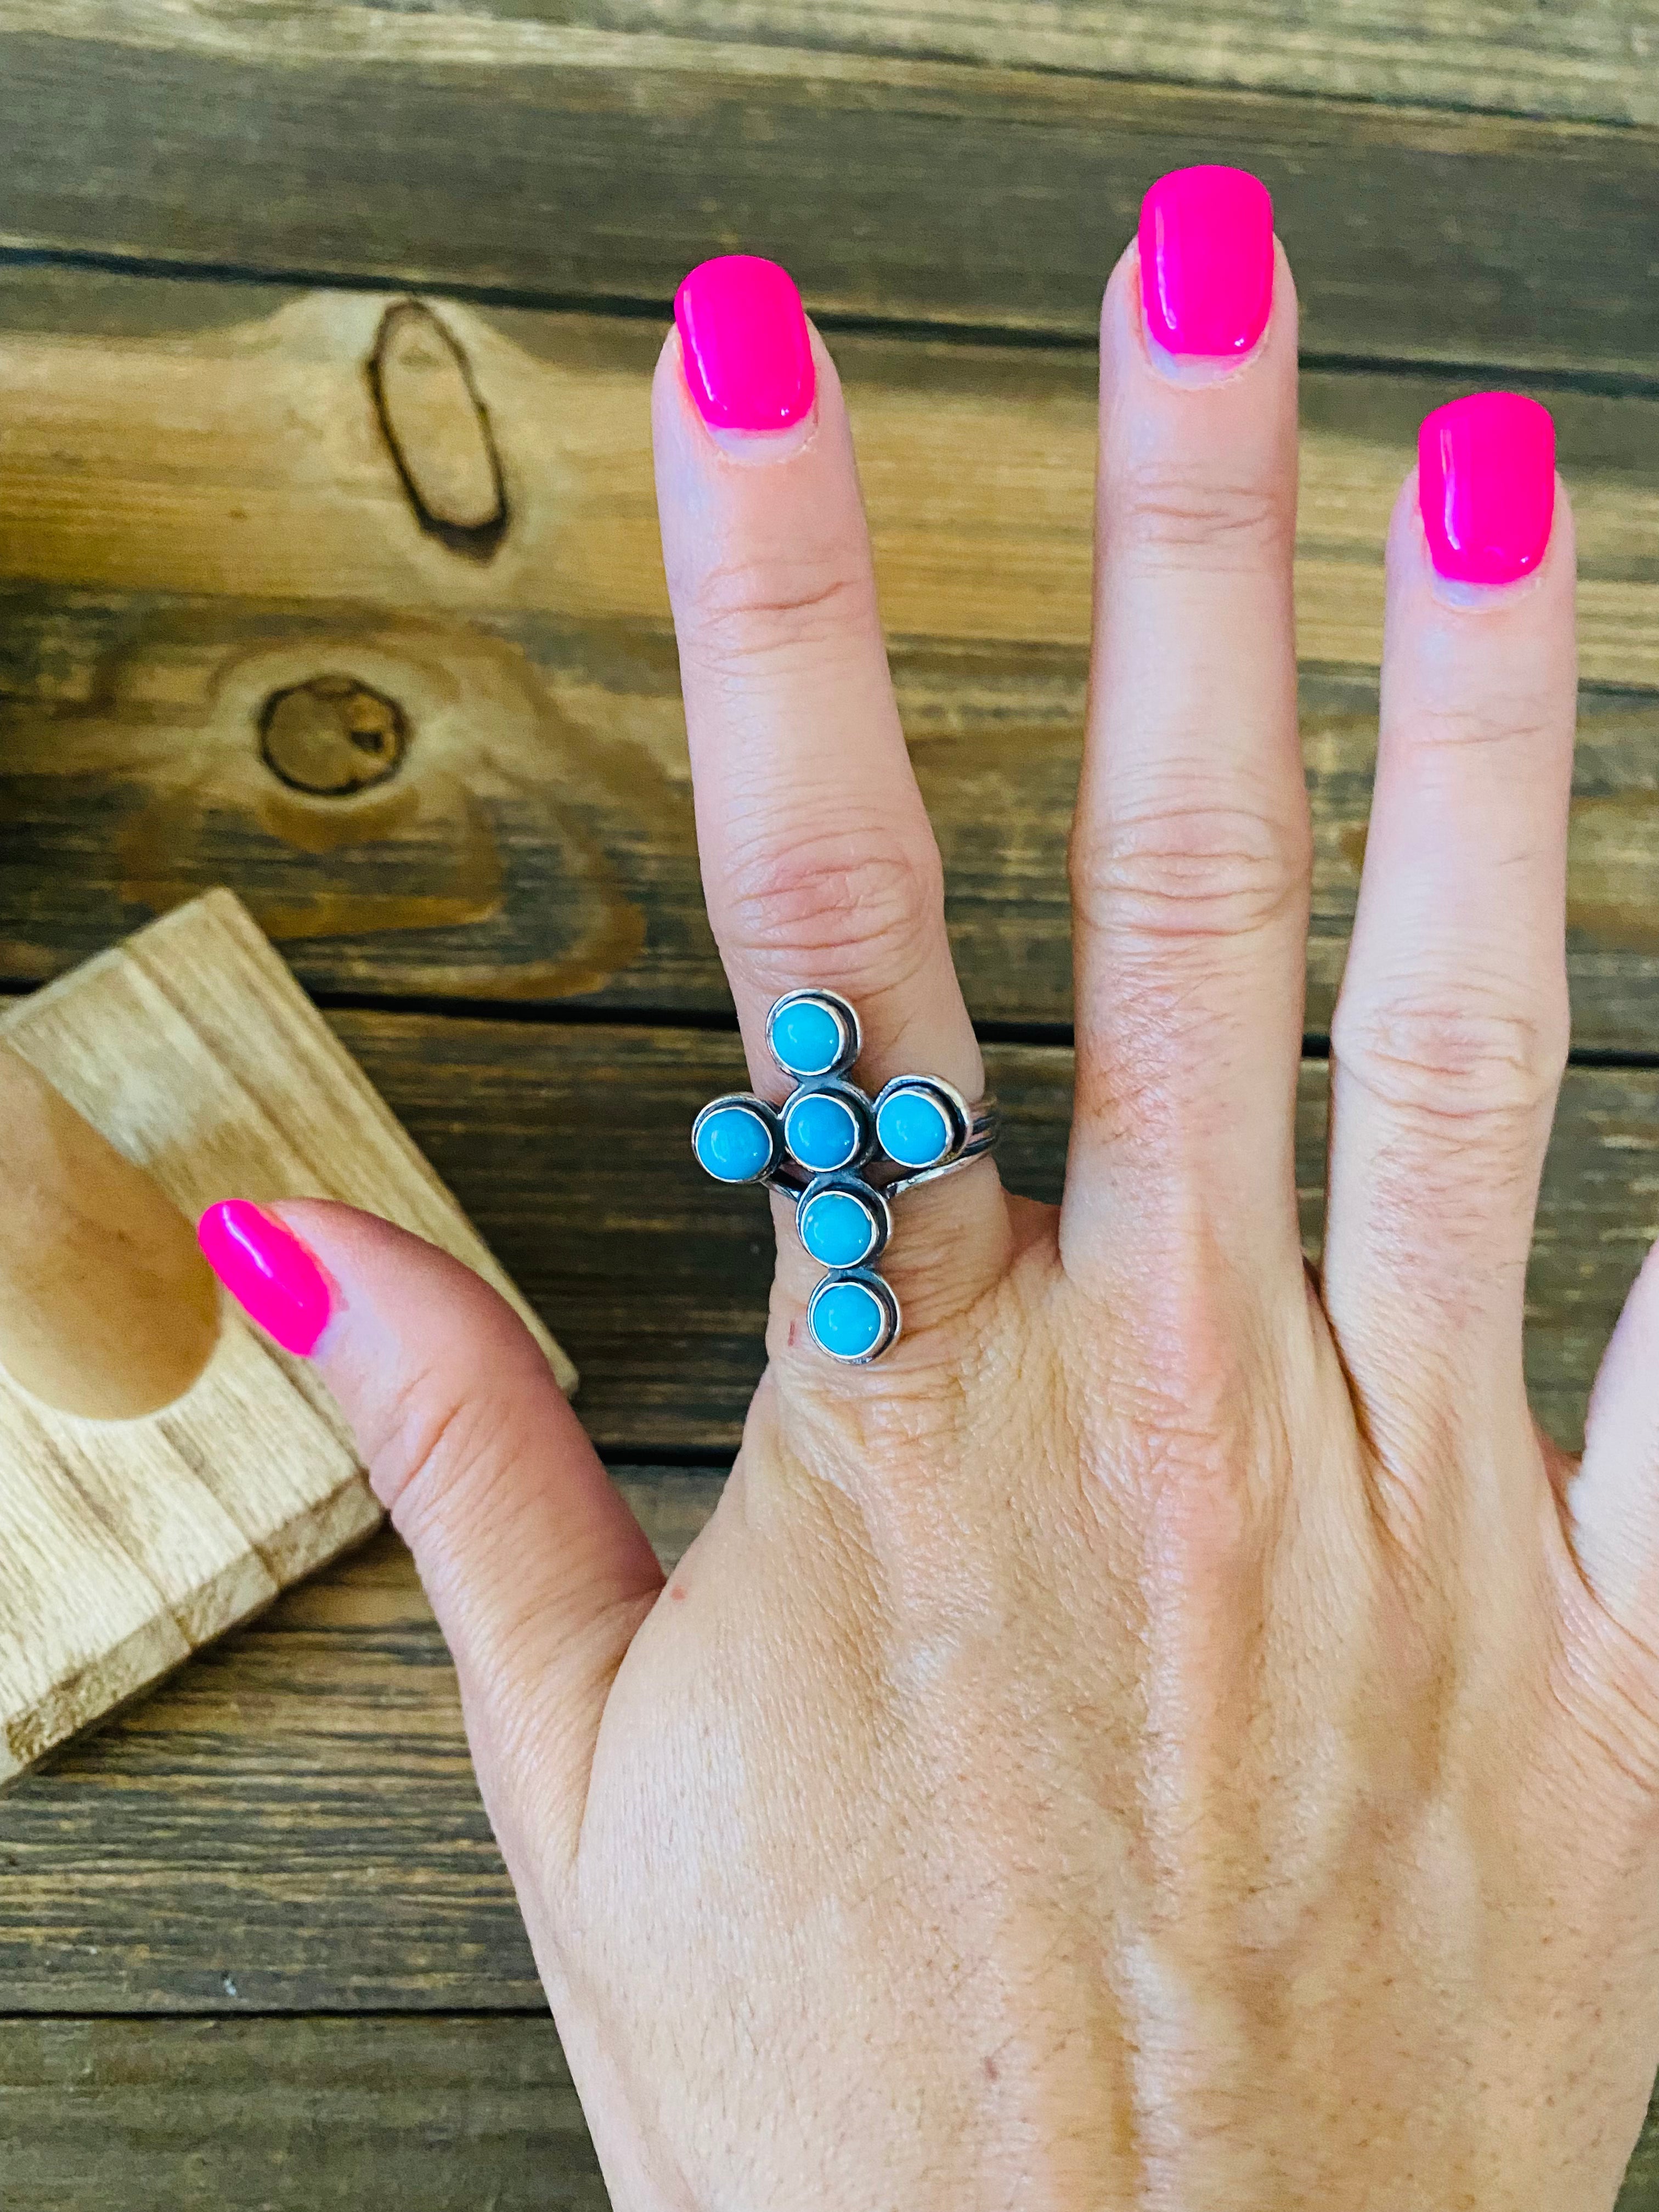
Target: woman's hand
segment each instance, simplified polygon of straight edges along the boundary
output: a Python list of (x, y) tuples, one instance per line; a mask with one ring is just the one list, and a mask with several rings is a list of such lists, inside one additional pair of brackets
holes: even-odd
[[(515, 1321), (454, 1264), (365, 1217), (307, 1203), (282, 1212), (335, 1286), (318, 1354), (417, 1560), (459, 1667), (473, 1750), (608, 2180), (624, 2212), (1001, 2208), (1604, 2208), (1611, 2203), (1659, 2056), (1659, 1275), (1638, 1283), (1598, 1385), (1582, 1470), (1540, 1437), (1522, 1382), (1523, 1285), (1536, 1188), (1567, 1041), (1563, 884), (1575, 690), (1572, 530), (1539, 410), (1476, 406), (1437, 421), (1393, 520), (1379, 769), (1360, 908), (1334, 1037), (1328, 1234), (1316, 1279), (1299, 1249), (1292, 1144), (1310, 857), (1294, 680), (1297, 313), (1262, 193), (1213, 172), (1164, 180), (1104, 300), (1096, 660), (1073, 861), (1078, 1094), (1064, 1206), (1006, 1198), (988, 1163), (902, 1200), (884, 1269), (903, 1306), (902, 1340), (875, 1366), (832, 1364), (802, 1325), (814, 1267), (781, 1200), (768, 1368), (722, 1504), (665, 1590), (649, 1550)], [(926, 1071), (977, 1097), (983, 1072), (947, 951), (939, 869), (890, 690), (847, 419), (832, 364), (777, 271), (724, 263), (689, 279), (654, 394), (663, 527), (680, 645), (707, 895), (758, 1089), (781, 1097), (763, 1023), (777, 994), (829, 986), (863, 1015), (865, 1085)]]

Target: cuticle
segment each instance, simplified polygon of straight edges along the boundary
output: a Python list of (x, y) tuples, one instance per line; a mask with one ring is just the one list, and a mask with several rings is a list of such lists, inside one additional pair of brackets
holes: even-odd
[[(1530, 572), (1504, 584), (1472, 585), (1461, 579), (1445, 576), (1435, 565), (1431, 554), (1427, 556), (1432, 591), (1438, 603), (1455, 613), (1474, 616), (1504, 612), (1537, 590), (1542, 585), (1548, 552)], [(1450, 596), (1452, 590), (1477, 590), (1486, 595), (1476, 601)]]
[(723, 465), (740, 469), (769, 465), (798, 459), (812, 449), (822, 429), (821, 414), (816, 396), (810, 417), (800, 418), (809, 424), (805, 434), (786, 453), (752, 451), (747, 454), (736, 453), (723, 440), (739, 437), (748, 441), (751, 448), (760, 447), (765, 440), (788, 438), (801, 428), (801, 423), (790, 424), (777, 431), (719, 431), (702, 418), (692, 399), (693, 410)]
[[(1535, 567), (1525, 574), (1503, 585), (1470, 586), (1462, 580), (1443, 575), (1436, 564), (1422, 514), (1419, 491), (1414, 495), (1411, 504), (1418, 548), (1427, 573), (1431, 591), (1437, 604), (1454, 613), (1474, 616), (1505, 611), (1542, 586), (1556, 542), (1556, 530), (1553, 526), (1551, 535)], [(1488, 595), (1475, 602), (1449, 596), (1449, 589), (1478, 589)], [(1414, 468), (1408, 483), (1418, 475)]]
[(1196, 356), (1188, 358), (1213, 363), (1218, 374), (1196, 383), (1187, 383), (1162, 368), (1158, 356), (1172, 361), (1181, 358), (1156, 345), (1147, 327), (1139, 239), (1132, 239), (1127, 254), (1133, 263), (1129, 290), (1134, 331), (1146, 362), (1165, 385), (1182, 391), (1198, 392), (1235, 379), (1254, 368), (1267, 350), (1279, 304), (1278, 279), (1280, 247), (1274, 232), (1274, 281), (1267, 317), (1259, 337), (1247, 354), (1232, 361), (1225, 356)]

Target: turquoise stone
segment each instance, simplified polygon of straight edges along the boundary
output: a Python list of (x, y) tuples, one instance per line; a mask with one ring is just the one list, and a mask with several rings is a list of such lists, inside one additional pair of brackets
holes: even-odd
[(787, 1072), (802, 1079), (820, 1076), (835, 1069), (842, 1055), (844, 1040), (842, 1024), (830, 1007), (805, 998), (781, 1007), (771, 1024), (770, 1041), (775, 1057)]
[(696, 1146), (700, 1163), (711, 1176), (726, 1183), (751, 1182), (765, 1173), (772, 1160), (772, 1134), (758, 1115), (744, 1106), (730, 1105), (706, 1115), (696, 1132)]
[(802, 1244), (811, 1257), (828, 1268), (839, 1269), (860, 1266), (874, 1249), (879, 1233), (879, 1223), (872, 1207), (848, 1190), (830, 1189), (818, 1192), (799, 1207), (798, 1221)]
[(936, 1097), (919, 1089), (896, 1091), (879, 1105), (877, 1120), (877, 1135), (883, 1152), (896, 1164), (912, 1170), (926, 1169), (941, 1162), (951, 1149), (952, 1128), (945, 1109)]
[(810, 1092), (799, 1097), (786, 1109), (784, 1127), (787, 1144), (794, 1158), (814, 1174), (830, 1172), (847, 1166), (859, 1155), (861, 1132), (854, 1111), (845, 1100), (828, 1093)]
[(871, 1354), (886, 1333), (889, 1318), (876, 1294), (861, 1281), (830, 1282), (816, 1294), (811, 1307), (811, 1326), (815, 1340), (824, 1352), (844, 1359), (857, 1359)]

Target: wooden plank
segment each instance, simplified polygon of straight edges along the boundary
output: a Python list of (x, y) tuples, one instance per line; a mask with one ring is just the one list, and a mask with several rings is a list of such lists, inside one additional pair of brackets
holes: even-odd
[(426, 0), (432, 12), (773, 44), (829, 52), (910, 55), (1159, 81), (1465, 107), (1650, 125), (1659, 124), (1659, 12), (1653, 0), (1571, 0), (1540, 9), (1532, 0), (1489, 0), (1477, 9), (1462, 0), (1054, 0), (1038, 7), (1025, 0)]
[[(246, 2021), (73, 2020), (0, 2021), (0, 2122), (8, 2146), (8, 2182), (28, 2212), (347, 2212), (395, 2202), (402, 2212), (451, 2212), (458, 2204), (488, 2206), (490, 2212), (601, 2212), (609, 2204), (550, 2019), (508, 2015)], [(1659, 2124), (1651, 2109), (1615, 2212), (1655, 2212)]]
[[(528, 1944), (471, 1772), (452, 1668), (406, 1553), (389, 1531), (278, 1603), (96, 1735), (71, 1747), (0, 1802), (0, 1865), (4, 1865), (6, 1911), (0, 1917), (0, 2014), (86, 2008), (100, 2012), (538, 2008), (543, 2001)], [(617, 1476), (665, 1562), (673, 1565), (714, 1504), (721, 1478), (706, 1472), (633, 1468)]]
[[(27, 697), (0, 707), (0, 812), (27, 830), (0, 840), (0, 972), (19, 982), (48, 975), (146, 915), (221, 881), (233, 883), (311, 989), (702, 1013), (724, 1012), (730, 998), (703, 912), (672, 639), (650, 628), (524, 623), (503, 633), (524, 642), (516, 677), (544, 709), (519, 726), (550, 741), (501, 776), (502, 722), (455, 715), (453, 745), (410, 748), (396, 805), (359, 806), (334, 830), (325, 804), (299, 801), (259, 775), (252, 717), (228, 731), (214, 676), (270, 647), (265, 609), (64, 593), (34, 609), (14, 600), (9, 643), (54, 676), (91, 669), (114, 633), (134, 690), (80, 708)], [(973, 648), (896, 641), (892, 660), (913, 757), (945, 860), (951, 937), (970, 1008), (980, 1021), (1064, 1024), (1071, 1018), (1071, 943), (1065, 857), (1080, 748), (1087, 661), (1080, 648)], [(1650, 1048), (1659, 936), (1651, 884), (1659, 816), (1659, 692), (1590, 685), (1583, 690), (1568, 880), (1575, 1044), (1644, 1052)], [(1327, 1030), (1344, 962), (1364, 852), (1377, 709), (1370, 672), (1304, 666), (1301, 688), (1304, 743), (1316, 833), (1306, 1025)], [(382, 683), (416, 666), (395, 635), (336, 629), (298, 610), (280, 621), (283, 665), (368, 666)], [(492, 625), (455, 632), (452, 673), (487, 702)], [(159, 715), (144, 693), (179, 685)]]
[[(648, 385), (663, 326), (586, 315), (434, 307), (429, 325), (471, 379), (512, 491), (506, 532), (472, 560), (427, 527), (405, 482), (411, 437), (437, 468), (444, 432), (411, 418), (394, 452), (368, 376), (396, 300), (375, 293), (242, 291), (238, 286), (0, 270), (0, 398), (9, 430), (0, 457), (0, 580), (43, 608), (50, 587), (249, 602), (275, 645), (280, 613), (301, 608), (363, 627), (368, 609), (395, 611), (407, 633), (472, 617), (661, 625), (666, 617), (649, 447)], [(844, 331), (832, 339), (854, 416), (887, 624), (896, 635), (962, 643), (1080, 645), (1088, 640), (1096, 372), (1079, 352), (879, 338)], [(1423, 416), (1447, 395), (1437, 376), (1311, 370), (1304, 375), (1299, 646), (1304, 659), (1375, 665), (1381, 640), (1381, 539)], [(1659, 399), (1537, 388), (1557, 415), (1562, 465), (1578, 509), (1583, 577), (1584, 675), (1600, 684), (1659, 685)], [(44, 647), (46, 678), (67, 703), (118, 684), (152, 714), (198, 702), (211, 672), (169, 669), (79, 666), (69, 636)], [(430, 676), (406, 701), (411, 716), (439, 714)], [(450, 641), (436, 626), (428, 657)]]
[(1659, 2212), (1659, 2086), (1650, 2103), (1641, 2135), (1628, 2166), (1614, 2212)]
[(1307, 344), (1321, 355), (1652, 373), (1659, 329), (1650, 265), (1659, 133), (1125, 82), (1109, 76), (619, 33), (532, 19), (346, 6), (305, 10), (180, 9), (157, 0), (9, 0), (1, 21), (0, 135), (9, 151), (3, 243), (264, 271), (532, 292), (539, 297), (665, 301), (688, 264), (736, 242), (787, 261), (816, 307), (844, 314), (1089, 335), (1103, 278), (1153, 176), (1192, 160), (1240, 161), (1267, 179), (1304, 293)]
[[(402, 417), (403, 463), (391, 452), (367, 376), (390, 306), (384, 295), (243, 294), (235, 287), (13, 272), (0, 286), (0, 821), (28, 827), (0, 838), (0, 975), (44, 978), (151, 914), (219, 881), (233, 884), (314, 988), (709, 1012), (727, 1001), (701, 906), (676, 669), (657, 549), (646, 403), (656, 330), (581, 316), (439, 311), (431, 325), (463, 365), (447, 386), (453, 430)], [(1093, 425), (1092, 365), (1079, 356), (846, 336), (836, 341), (854, 412), (902, 706), (948, 865), (953, 932), (970, 1004), (985, 1020), (1066, 1021), (1071, 986), (1063, 864), (1086, 676)], [(1659, 808), (1659, 402), (1553, 394), (1583, 544), (1584, 720), (1571, 878), (1577, 1042), (1644, 1050), (1659, 946), (1650, 883)], [(1431, 378), (1317, 373), (1306, 376), (1299, 586), (1305, 739), (1318, 838), (1309, 1026), (1326, 1027), (1351, 920), (1369, 799), (1385, 523), (1421, 415), (1444, 390)], [(357, 701), (406, 733), (391, 769), (335, 737), (343, 774), (270, 753), (270, 703), (345, 678)], [(446, 434), (486, 487), (493, 453), (513, 487), (510, 518), (488, 544), (447, 541), (411, 503), (406, 467), (442, 471)], [(491, 442), (468, 449), (470, 389)]]
[(550, 2018), (533, 2017), (356, 2020), (0, 2021), (0, 2130), (6, 2144), (6, 2202), (29, 2212), (325, 2212), (397, 2204), (402, 2212), (447, 2212), (462, 2204), (501, 2212), (604, 2212), (609, 2201)]

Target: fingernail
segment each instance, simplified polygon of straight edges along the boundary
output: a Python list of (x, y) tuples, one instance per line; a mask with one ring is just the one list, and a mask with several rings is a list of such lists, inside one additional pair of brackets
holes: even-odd
[(1548, 547), (1555, 507), (1555, 428), (1549, 410), (1532, 399), (1509, 392), (1474, 394), (1438, 407), (1424, 420), (1419, 433), (1419, 501), (1433, 565), (1441, 577), (1462, 583), (1501, 586), (1520, 580), (1537, 569)]
[(675, 311), (690, 392), (705, 421), (713, 429), (751, 434), (787, 429), (810, 414), (816, 397), (816, 374), (805, 313), (795, 285), (784, 268), (754, 256), (733, 255), (707, 261), (689, 273), (676, 295)]
[(1147, 334), (1155, 347), (1176, 356), (1226, 362), (1242, 359), (1257, 344), (1267, 327), (1273, 305), (1274, 258), (1272, 200), (1265, 184), (1247, 171), (1206, 164), (1170, 173), (1153, 185), (1143, 202), (1138, 233), (1142, 294)]
[(246, 1201), (230, 1200), (210, 1206), (198, 1224), (198, 1243), (214, 1273), (253, 1321), (289, 1352), (304, 1357), (313, 1350), (329, 1321), (332, 1303), (329, 1283), (319, 1264), (289, 1229), (260, 1208)]

